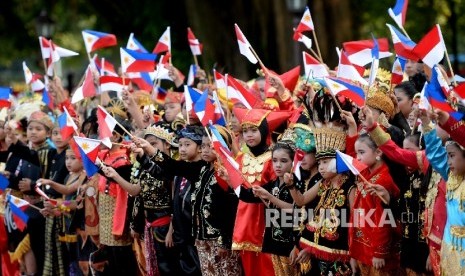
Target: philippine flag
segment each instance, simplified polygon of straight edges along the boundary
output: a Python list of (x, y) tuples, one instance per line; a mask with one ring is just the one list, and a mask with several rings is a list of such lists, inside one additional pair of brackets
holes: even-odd
[(296, 31), (301, 32), (309, 31), (313, 31), (314, 30), (314, 26), (313, 21), (311, 16), (310, 11), (308, 7), (306, 7), (305, 11), (299, 24), (296, 29)]
[(249, 42), (244, 35), (237, 24), (235, 24), (235, 31), (239, 48), (240, 53), (246, 57), (251, 63), (256, 64), (258, 61), (251, 49), (252, 48)]
[(417, 58), (422, 60), (428, 67), (432, 68), (441, 61), (444, 57), (445, 49), (445, 45), (441, 31), (440, 27), (437, 23), (421, 40), (418, 44), (414, 47), (413, 52), (417, 57)]
[(211, 136), (212, 140), (212, 143), (215, 149), (222, 147), (227, 150), (228, 155), (230, 155), (232, 154), (227, 144), (224, 140), (215, 126), (210, 124), (209, 127), (210, 130), (212, 134)]
[(102, 141), (101, 142), (106, 146), (109, 148), (112, 148), (112, 144), (110, 140), (110, 137), (112, 137), (112, 134), (117, 124), (117, 122), (102, 106), (98, 105), (97, 114), (98, 123), (99, 127), (99, 137)]
[(216, 91), (213, 91), (212, 93), (213, 99), (213, 103), (215, 108), (214, 112), (215, 118), (214, 123), (219, 125), (226, 126), (225, 115), (219, 99), (218, 95)]
[(40, 91), (44, 89), (45, 88), (45, 84), (42, 82), (40, 78), (42, 77), (41, 75), (33, 73), (31, 71), (26, 64), (27, 63), (23, 61), (23, 70), (25, 78), (25, 82), (30, 85), (32, 90), (35, 91)]
[(203, 126), (208, 126), (209, 122), (213, 122), (215, 118), (215, 107), (211, 102), (208, 96), (208, 92), (207, 90), (202, 93), (202, 94), (198, 100), (194, 103), (194, 110), (197, 116), (201, 122)]
[(118, 76), (118, 74), (116, 72), (114, 65), (103, 57), (101, 59), (96, 55), (94, 55), (93, 60), (94, 63), (101, 76), (106, 75), (114, 76)]
[(73, 136), (73, 133), (77, 132), (78, 128), (76, 124), (70, 115), (66, 107), (63, 107), (64, 111), (58, 118), (58, 123), (60, 128), (60, 132), (63, 140), (65, 140)]
[(76, 89), (72, 97), (71, 101), (73, 104), (78, 102), (86, 98), (92, 97), (96, 95), (97, 91), (95, 87), (92, 73), (90, 65), (87, 68), (85, 73), (85, 77), (83, 83), (80, 87)]
[(152, 52), (155, 54), (159, 54), (165, 52), (171, 52), (171, 46), (170, 31), (170, 27), (167, 27), (167, 28), (160, 38), (158, 42)]
[[(374, 41), (372, 39), (368, 40), (352, 41), (343, 43), (343, 47), (349, 58), (352, 63), (360, 66), (364, 66), (369, 63), (373, 61), (373, 55), (372, 51), (376, 46)], [(377, 39), (379, 55), (379, 59), (391, 56), (393, 54), (389, 52), (389, 44), (387, 38), (381, 38)]]
[(143, 53), (148, 53), (148, 52), (140, 42), (135, 38), (133, 33), (131, 33), (129, 38), (127, 44), (126, 48), (132, 50)]
[(425, 83), (422, 90), (420, 94), (420, 100), (418, 104), (418, 108), (421, 110), (425, 110), (429, 111), (431, 108), (431, 106), (427, 98), (426, 88), (428, 84), (426, 81)]
[(13, 216), (13, 219), (16, 225), (20, 231), (22, 231), (26, 228), (29, 217), (24, 211), (28, 208), (29, 204), (28, 202), (24, 200), (9, 194), (8, 193), (6, 201), (9, 205)]
[(156, 55), (148, 53), (143, 53), (128, 49), (120, 48), (121, 61), (122, 71), (125, 72), (153, 72), (155, 67), (155, 63)]
[(331, 93), (335, 96), (337, 95), (341, 95), (353, 101), (356, 105), (360, 107), (364, 106), (365, 102), (365, 94), (362, 88), (343, 81), (339, 79), (333, 78), (324, 78), (328, 88), (329, 88)]
[(391, 80), (391, 84), (394, 86), (401, 83), (403, 79), (404, 71), (406, 63), (406, 60), (401, 57), (397, 56), (393, 64), (392, 71)]
[(388, 8), (388, 13), (390, 16), (396, 23), (399, 27), (403, 27), (404, 26), (407, 12), (408, 0), (397, 0), (395, 6), (392, 8)]
[(341, 53), (339, 57), (339, 63), (336, 75), (337, 75), (338, 78), (341, 78), (358, 82), (363, 85), (368, 85), (368, 83), (362, 76), (365, 70), (364, 66), (353, 65), (350, 61), (345, 52), (346, 51), (341, 51)]
[(11, 103), (9, 99), (12, 92), (13, 91), (11, 87), (0, 87), (0, 108), (7, 107), (9, 108), (11, 105)]
[(123, 88), (129, 84), (129, 79), (125, 79), (123, 83), (123, 78), (119, 77), (111, 76), (101, 76), (100, 79), (100, 89), (102, 92), (105, 91), (111, 91), (122, 92)]
[(79, 53), (60, 47), (47, 39), (41, 36), (39, 36), (39, 41), (41, 49), (42, 58), (45, 59), (50, 57), (50, 53), (51, 45), (53, 45), (56, 51), (60, 57), (66, 57), (75, 56), (79, 55)]
[(98, 154), (101, 141), (99, 140), (91, 139), (82, 137), (74, 136), (75, 141), (78, 146), (79, 152), (81, 156), (83, 165), (84, 168), (88, 177), (91, 177), (98, 172), (98, 168), (95, 164)]
[(146, 72), (133, 72), (127, 74), (129, 79), (138, 86), (139, 89), (147, 91), (152, 91), (153, 87), (153, 83), (155, 78), (155, 74), (153, 71), (152, 73)]
[(318, 61), (309, 54), (304, 51), (303, 52), (303, 58), (305, 70), (305, 75), (308, 77), (316, 78), (320, 78), (329, 76), (329, 73), (325, 66)]
[(187, 32), (189, 45), (192, 53), (192, 55), (196, 56), (202, 54), (202, 50), (203, 46), (195, 36), (191, 29), (189, 28), (187, 28)]
[(346, 172), (350, 170), (354, 175), (359, 175), (361, 171), (362, 171), (367, 168), (367, 165), (348, 155), (343, 153), (338, 150), (336, 150), (336, 169), (338, 174), (341, 173)]
[(54, 108), (54, 103), (53, 99), (50, 94), (46, 88), (44, 88), (42, 94), (42, 102), (46, 104), (52, 111)]
[(87, 53), (89, 53), (101, 48), (103, 48), (117, 45), (117, 40), (115, 35), (113, 34), (106, 33), (90, 30), (83, 30), (82, 33)]
[(407, 37), (393, 26), (389, 24), (386, 24), (391, 32), (392, 40), (396, 54), (396, 55), (401, 57), (405, 59), (417, 60), (416, 56), (413, 52), (413, 50), (416, 45), (417, 44)]
[(197, 66), (195, 64), (191, 64), (189, 70), (187, 81), (187, 85), (191, 86), (194, 85), (195, 77), (197, 73)]
[(186, 85), (184, 87), (184, 91), (186, 110), (188, 114), (190, 114), (189, 112), (194, 109), (194, 104), (199, 100), (203, 93), (197, 89)]

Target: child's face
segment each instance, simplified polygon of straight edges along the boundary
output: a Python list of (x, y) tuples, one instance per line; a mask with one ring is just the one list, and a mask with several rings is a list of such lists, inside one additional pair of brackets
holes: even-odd
[(355, 148), (357, 157), (357, 160), (365, 164), (369, 167), (373, 166), (377, 162), (376, 157), (380, 155), (377, 150), (372, 150), (374, 149), (370, 148), (366, 142), (362, 140), (358, 140), (355, 144)]
[(66, 153), (65, 164), (69, 172), (79, 172), (83, 170), (82, 162), (78, 159), (74, 153), (74, 152), (68, 150)]
[(209, 138), (204, 136), (202, 139), (201, 151), (201, 155), (202, 159), (203, 160), (207, 162), (212, 162), (216, 160), (216, 156), (211, 146), (211, 143)]
[(261, 136), (260, 132), (258, 128), (254, 126), (249, 126), (251, 127), (246, 127), (242, 129), (242, 134), (247, 146), (252, 147), (254, 147), (260, 144), (261, 140)]
[(149, 135), (145, 137), (146, 141), (151, 144), (151, 145), (164, 153), (168, 154), (169, 152), (169, 148), (170, 148), (169, 144), (153, 135)]
[(49, 132), (46, 127), (42, 124), (37, 122), (31, 122), (28, 124), (27, 131), (27, 136), (28, 140), (34, 144), (40, 144), (44, 142), (47, 138), (49, 134)]
[(276, 176), (281, 177), (286, 173), (287, 173), (291, 172), (292, 168), (292, 162), (291, 157), (288, 151), (289, 150), (282, 149), (278, 149), (273, 151), (272, 156), (272, 162), (274, 171), (276, 175)]
[(179, 141), (179, 155), (182, 161), (191, 161), (196, 159), (200, 152), (200, 146), (192, 140), (187, 138), (180, 138)]
[(405, 138), (403, 142), (403, 148), (407, 150), (415, 152), (420, 151), (420, 148), (413, 142), (411, 138)]
[(179, 103), (169, 103), (165, 104), (165, 120), (170, 123), (173, 122), (177, 115), (178, 114), (181, 112), (181, 104)]
[(450, 170), (453, 174), (460, 175), (465, 175), (465, 161), (464, 152), (454, 143), (451, 144), (446, 147), (448, 158), (448, 163)]
[(303, 160), (302, 158), (301, 168), (304, 170), (308, 171), (316, 164), (315, 153), (305, 153)]
[(61, 135), (59, 127), (55, 127), (52, 131), (52, 135), (51, 137), (52, 141), (58, 149), (62, 149), (67, 147), (68, 145), (69, 139), (63, 140)]
[(336, 162), (335, 158), (323, 158), (318, 161), (318, 170), (324, 179), (330, 179), (337, 175), (336, 166)]

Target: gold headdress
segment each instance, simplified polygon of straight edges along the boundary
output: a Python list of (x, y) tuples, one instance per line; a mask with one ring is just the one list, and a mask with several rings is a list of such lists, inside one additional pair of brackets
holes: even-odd
[(123, 119), (128, 119), (128, 117), (126, 111), (126, 107), (125, 109), (124, 104), (120, 99), (114, 98), (112, 99), (111, 99), (106, 108), (106, 109), (112, 116), (117, 115), (121, 117)]
[(336, 155), (336, 150), (343, 151), (345, 150), (346, 142), (346, 133), (341, 129), (335, 127), (323, 126), (319, 128), (315, 128), (313, 134), (315, 138), (316, 148), (316, 156), (315, 156), (317, 160), (325, 158), (334, 158)]
[[(367, 106), (381, 110), (389, 119), (393, 115), (395, 111), (393, 102), (390, 98), (391, 80), (391, 73), (383, 68), (379, 68), (376, 76), (374, 84), (370, 87), (366, 103)], [(370, 70), (367, 70), (365, 75), (369, 74)]]
[(170, 132), (166, 129), (160, 126), (148, 126), (145, 131), (144, 136), (151, 135), (155, 136), (156, 137), (165, 141), (173, 146), (177, 147), (178, 145), (174, 142), (175, 138), (175, 137), (173, 132)]

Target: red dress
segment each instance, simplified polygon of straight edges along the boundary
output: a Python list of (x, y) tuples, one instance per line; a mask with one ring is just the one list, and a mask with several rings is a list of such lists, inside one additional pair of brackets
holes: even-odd
[[(385, 266), (383, 270), (388, 271), (400, 267), (400, 243), (401, 233), (400, 223), (394, 220), (392, 213), (389, 217), (385, 211), (390, 211), (384, 208), (381, 199), (377, 196), (366, 193), (364, 188), (366, 184), (359, 182), (356, 190), (351, 222), (353, 224), (350, 230), (350, 238), (349, 249), (351, 257), (366, 265), (372, 266), (372, 261), (373, 257), (381, 258), (385, 260)], [(400, 191), (391, 178), (388, 167), (384, 164), (371, 173), (368, 168), (360, 173), (368, 182), (381, 185), (386, 188), (391, 197), (391, 201), (399, 199)], [(395, 227), (388, 223), (391, 222), (395, 223)]]

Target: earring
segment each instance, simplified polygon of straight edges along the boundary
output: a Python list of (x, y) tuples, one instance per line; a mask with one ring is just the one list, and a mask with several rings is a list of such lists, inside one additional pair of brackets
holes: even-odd
[(376, 156), (376, 161), (381, 161), (381, 157), (380, 156)]

